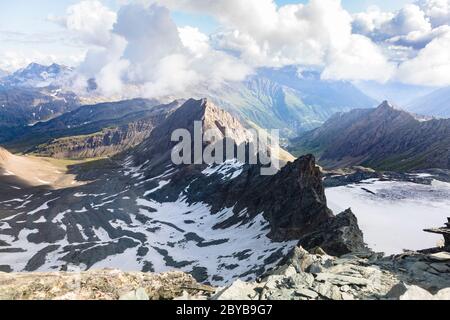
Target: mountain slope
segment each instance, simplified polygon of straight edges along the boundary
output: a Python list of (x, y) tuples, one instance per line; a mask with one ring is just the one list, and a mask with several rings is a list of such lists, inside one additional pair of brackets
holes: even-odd
[[(312, 156), (303, 157), (285, 166), (275, 176), (261, 176), (260, 165), (251, 165), (231, 159), (216, 165), (174, 165), (169, 157), (173, 144), (170, 137), (173, 129), (191, 129), (194, 121), (201, 121), (203, 127), (223, 132), (226, 127), (232, 131), (231, 137), (237, 142), (245, 142), (244, 126), (235, 118), (205, 100), (189, 100), (155, 128), (142, 144), (111, 160), (94, 162), (86, 166), (74, 166), (71, 171), (77, 173), (77, 179), (87, 181), (84, 185), (58, 190), (22, 188), (11, 195), (0, 191), (0, 265), (5, 270), (21, 271), (71, 270), (75, 267), (83, 270), (109, 267), (146, 272), (178, 269), (192, 274), (198, 281), (221, 284), (237, 279), (254, 279), (276, 265), (299, 242), (307, 248), (322, 246), (331, 252), (341, 254), (364, 249), (362, 237), (354, 216), (349, 211), (334, 217), (326, 205), (321, 175)], [(210, 146), (211, 141), (206, 141), (202, 148)]]
[(47, 186), (53, 188), (61, 188), (75, 185), (75, 176), (70, 174), (66, 174), (67, 169), (64, 163), (59, 163), (50, 159), (46, 159), (31, 157), (13, 155), (0, 146), (0, 190), (6, 188), (2, 185), (8, 184), (7, 190), (3, 190), (1, 191), (7, 194), (12, 194), (21, 188), (20, 186), (36, 187), (37, 186)]
[(426, 121), (419, 119), (413, 115), (393, 107), (389, 103), (385, 102), (376, 109), (352, 111), (348, 113), (336, 115), (320, 128), (310, 132), (299, 138), (292, 141), (292, 149), (299, 153), (314, 151), (320, 158), (321, 165), (331, 168), (359, 165), (386, 170), (405, 170), (439, 168), (450, 168), (450, 120), (441, 120), (435, 119)]
[(313, 129), (319, 126), (335, 113), (358, 108), (369, 108), (376, 105), (376, 101), (365, 95), (349, 82), (339, 81), (326, 81), (320, 79), (320, 74), (313, 72), (304, 72), (299, 74), (296, 68), (289, 67), (280, 69), (260, 69), (257, 74), (242, 82), (236, 83), (229, 83), (218, 89), (210, 88), (199, 94), (210, 97), (214, 102), (234, 114), (259, 127), (266, 129), (280, 129), (283, 137), (290, 137), (298, 135), (298, 133)]
[(439, 89), (429, 94), (419, 98), (406, 105), (406, 109), (409, 111), (420, 114), (429, 116), (433, 116), (441, 118), (450, 118), (450, 86), (445, 88)]
[(46, 122), (41, 122), (29, 127), (23, 128), (21, 134), (8, 140), (5, 145), (14, 151), (29, 152), (59, 157), (82, 158), (88, 156), (98, 156), (111, 155), (138, 144), (147, 136), (155, 125), (160, 122), (174, 109), (180, 105), (180, 100), (162, 106), (157, 100), (135, 99), (116, 102), (84, 106)]
[(20, 88), (11, 88), (0, 85), (0, 127), (14, 127), (25, 126), (50, 119), (69, 111), (76, 109), (79, 105), (79, 99), (72, 93), (62, 93), (61, 91), (55, 90)]

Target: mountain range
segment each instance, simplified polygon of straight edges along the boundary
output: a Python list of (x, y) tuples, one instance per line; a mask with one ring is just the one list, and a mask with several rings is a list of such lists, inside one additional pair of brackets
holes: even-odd
[[(200, 87), (193, 95), (199, 97), (207, 97), (234, 115), (256, 127), (267, 129), (281, 129), (282, 137), (294, 137), (302, 132), (318, 127), (333, 114), (337, 112), (347, 111), (356, 108), (366, 108), (375, 106), (377, 102), (363, 93), (348, 81), (329, 81), (320, 79), (320, 73), (313, 71), (298, 72), (297, 68), (291, 67), (278, 69), (259, 69), (255, 74), (240, 82), (228, 82), (218, 87), (211, 88), (206, 85)], [(62, 93), (71, 92), (71, 80), (74, 76), (74, 70), (68, 67), (55, 64), (45, 66), (34, 63), (1, 79), (0, 83), (4, 90), (23, 90), (33, 88), (39, 95), (42, 90)], [(106, 100), (100, 96), (95, 98), (95, 92), (90, 92), (88, 96), (83, 95), (77, 98), (81, 101)]]
[(69, 79), (73, 74), (73, 69), (69, 67), (57, 64), (53, 64), (46, 66), (36, 63), (31, 63), (26, 67), (18, 70), (9, 75), (5, 75), (1, 80), (2, 84), (7, 86), (39, 88), (50, 87), (59, 87), (67, 85)]
[(319, 157), (319, 163), (325, 167), (332, 168), (360, 165), (382, 170), (414, 170), (434, 168), (450, 169), (450, 119), (429, 119), (417, 116), (400, 109), (395, 108), (387, 102), (383, 102), (378, 108), (354, 110), (347, 113), (341, 113), (334, 116), (319, 128), (309, 132), (292, 141), (291, 151), (297, 154), (302, 154), (310, 151)]
[(21, 134), (2, 143), (15, 151), (26, 152), (33, 152), (54, 157), (83, 158), (93, 156), (103, 156), (115, 154), (127, 146), (130, 147), (139, 143), (150, 133), (155, 123), (162, 119), (177, 106), (179, 106), (180, 102), (163, 105), (155, 100), (136, 99), (124, 101), (83, 106), (48, 121), (22, 128)]
[(337, 112), (347, 111), (357, 108), (368, 108), (376, 106), (377, 102), (363, 93), (348, 81), (329, 81), (320, 79), (320, 73), (313, 71), (307, 71), (299, 72), (295, 67), (286, 67), (279, 69), (261, 69), (254, 75), (241, 82), (227, 83), (218, 89), (210, 88), (199, 94), (208, 97), (226, 110), (259, 127), (267, 129), (280, 129), (283, 137), (293, 137), (302, 132), (318, 127), (332, 115)]

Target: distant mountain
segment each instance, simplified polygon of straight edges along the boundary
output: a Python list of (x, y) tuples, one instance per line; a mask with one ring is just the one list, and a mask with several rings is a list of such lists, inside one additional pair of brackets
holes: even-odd
[(292, 140), (291, 151), (297, 154), (312, 152), (320, 157), (319, 163), (325, 167), (330, 168), (345, 167), (359, 165), (385, 170), (407, 170), (437, 168), (450, 168), (450, 119), (444, 120), (434, 119), (426, 121), (407, 112), (395, 108), (386, 101), (376, 109), (360, 110), (354, 110), (347, 113), (335, 115), (322, 126), (303, 135), (299, 138)]
[(63, 65), (53, 64), (46, 66), (36, 63), (31, 63), (26, 67), (15, 72), (3, 78), (1, 81), (3, 85), (10, 86), (22, 87), (41, 88), (51, 86), (63, 86), (67, 80), (73, 75), (73, 69)]
[(11, 87), (0, 86), (0, 143), (18, 137), (26, 128), (40, 121), (46, 121), (69, 111), (74, 110), (79, 107), (79, 99), (72, 93), (64, 93), (59, 90), (35, 89), (31, 88)]
[(282, 136), (295, 136), (299, 133), (318, 127), (336, 112), (347, 111), (358, 108), (368, 108), (376, 106), (377, 102), (363, 93), (348, 81), (331, 81), (321, 80), (319, 72), (309, 71), (300, 72), (294, 67), (286, 67), (279, 69), (261, 69), (254, 75), (242, 82), (229, 83), (218, 89), (208, 88), (198, 94), (210, 97), (217, 105), (255, 125), (267, 129), (282, 129)]
[(450, 87), (447, 87), (436, 90), (429, 94), (414, 100), (405, 107), (409, 111), (429, 116), (433, 116), (443, 118), (450, 118)]
[(175, 101), (169, 104), (162, 104), (156, 100), (135, 99), (123, 101), (84, 106), (46, 122), (40, 122), (32, 126), (24, 128), (20, 134), (4, 142), (7, 147), (16, 152), (29, 152), (59, 158), (83, 158), (103, 156), (109, 156), (140, 143), (150, 134), (152, 129), (163, 120), (166, 116), (180, 105), (181, 101)]

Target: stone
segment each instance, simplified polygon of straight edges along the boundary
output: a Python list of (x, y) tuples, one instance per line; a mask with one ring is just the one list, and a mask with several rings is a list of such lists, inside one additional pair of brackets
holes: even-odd
[(400, 296), (399, 300), (433, 300), (433, 295), (429, 292), (424, 289), (421, 288), (413, 285), (414, 286), (408, 286), (406, 292), (402, 295)]
[(284, 265), (282, 266), (273, 272), (273, 275), (282, 275), (288, 277), (296, 274), (297, 272), (294, 266), (290, 265)]
[(295, 295), (303, 296), (310, 299), (315, 299), (318, 297), (318, 293), (315, 292), (311, 290), (304, 288), (296, 288), (294, 292)]
[(258, 295), (256, 291), (255, 292), (256, 285), (244, 282), (241, 280), (236, 280), (232, 285), (222, 290), (220, 290), (217, 294), (212, 297), (212, 300), (252, 300), (256, 299)]
[(367, 279), (358, 277), (342, 275), (329, 273), (321, 273), (316, 276), (316, 281), (323, 282), (329, 282), (333, 284), (342, 286), (345, 285), (368, 286), (369, 282)]
[(428, 256), (430, 260), (442, 262), (443, 261), (450, 261), (450, 253), (444, 252), (438, 252), (440, 253), (431, 254)]
[(141, 288), (137, 288), (139, 289), (132, 291), (120, 296), (119, 300), (128, 300), (143, 301), (150, 300), (149, 297), (146, 292), (145, 289)]
[(446, 288), (439, 291), (434, 297), (435, 300), (450, 300), (450, 288)]
[(288, 279), (294, 286), (304, 286), (309, 287), (313, 284), (314, 280), (315, 280), (313, 275), (308, 273), (299, 273), (292, 276)]
[(335, 286), (329, 283), (315, 283), (313, 288), (312, 289), (315, 291), (323, 298), (331, 300), (342, 300), (342, 294), (337, 286)]
[(351, 294), (346, 292), (342, 292), (341, 295), (342, 296), (342, 300), (346, 300), (347, 301), (351, 300), (355, 300), (355, 297)]
[(313, 249), (312, 248), (311, 253), (318, 255), (325, 256), (329, 255), (320, 247), (317, 247)]
[(317, 274), (323, 272), (324, 269), (320, 263), (314, 262), (307, 270), (307, 272), (314, 274)]
[(397, 299), (404, 294), (408, 289), (408, 288), (404, 282), (399, 282), (398, 284), (394, 285), (388, 293), (387, 292), (386, 298), (391, 299)]

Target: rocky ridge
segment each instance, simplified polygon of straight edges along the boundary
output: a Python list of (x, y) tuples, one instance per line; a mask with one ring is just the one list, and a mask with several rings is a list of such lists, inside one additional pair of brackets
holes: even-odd
[(342, 168), (360, 165), (380, 170), (400, 171), (433, 169), (437, 168), (444, 169), (450, 169), (450, 119), (435, 119), (427, 120), (416, 116), (393, 106), (386, 101), (376, 109), (360, 110), (354, 110), (344, 114), (337, 114), (329, 120), (321, 127), (307, 133), (299, 138), (292, 141), (292, 150), (302, 153), (311, 152), (317, 155), (322, 166), (329, 169)]
[(285, 263), (268, 275), (255, 282), (248, 283), (238, 280), (228, 287), (219, 290), (212, 299), (228, 300), (356, 300), (398, 299), (403, 300), (450, 300), (450, 254), (446, 252), (441, 252), (433, 254), (409, 253), (384, 258), (381, 254), (362, 254), (354, 253), (337, 257), (330, 256), (318, 247), (311, 253), (298, 246), (293, 251)]

